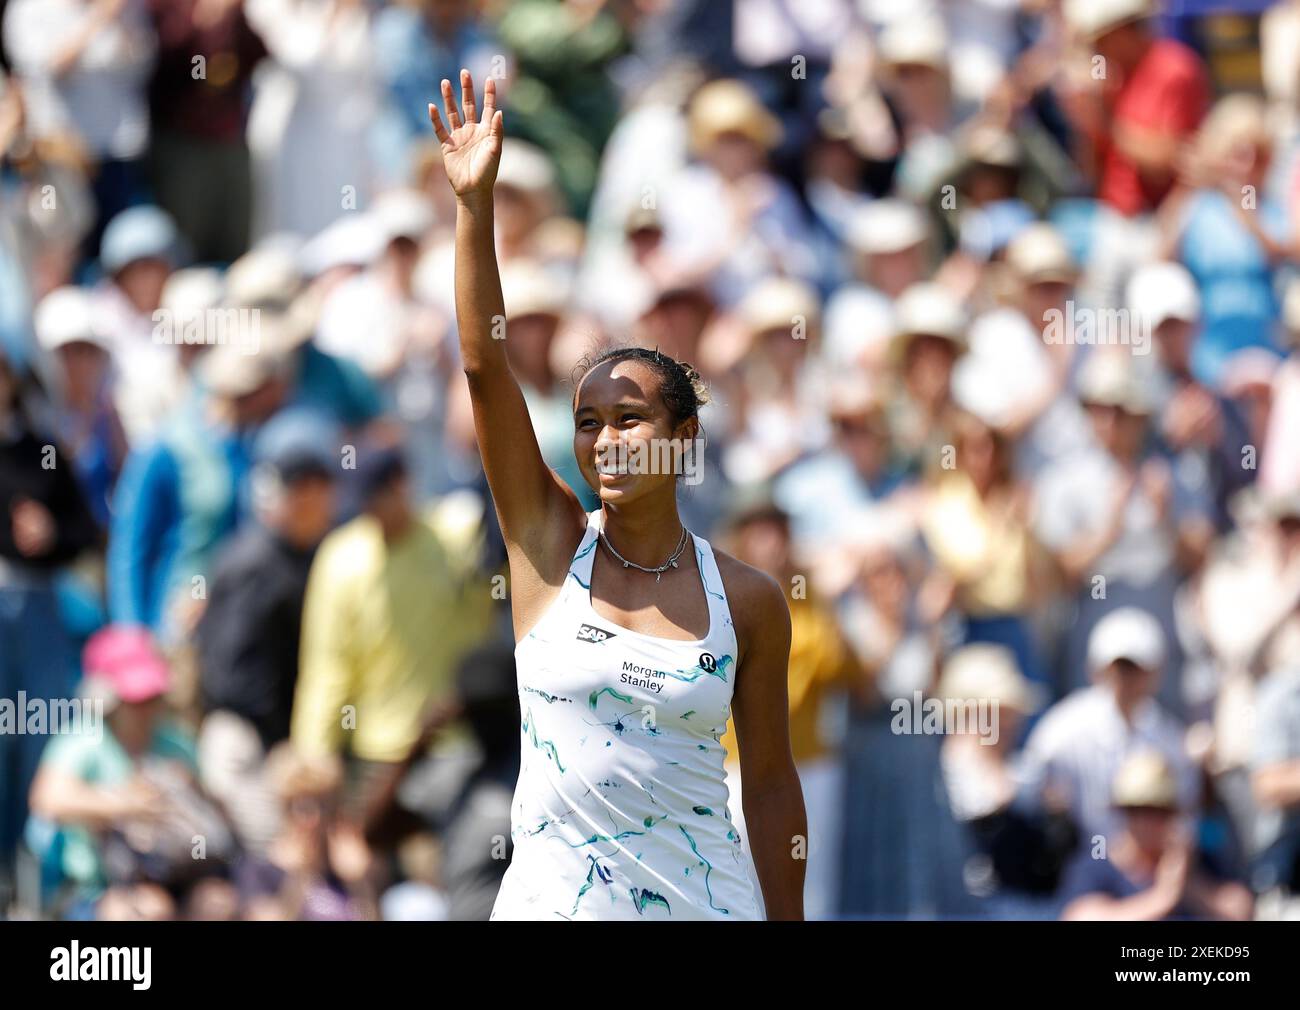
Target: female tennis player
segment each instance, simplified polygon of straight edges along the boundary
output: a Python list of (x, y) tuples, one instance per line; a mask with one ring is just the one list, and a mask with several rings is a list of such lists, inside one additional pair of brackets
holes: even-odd
[(587, 515), (571, 490), (544, 464), (521, 392), (508, 364), (503, 341), (492, 338), (505, 313), (494, 246), (492, 191), (505, 135), (492, 79), (488, 80), (480, 119), (470, 74), (462, 70), (459, 109), (449, 80), (441, 83), (446, 126), (432, 103), (429, 112), (457, 200), (455, 285), (461, 347), (481, 455), (508, 551), (520, 702), (522, 762), (512, 810), (513, 858), (493, 910), (493, 919), (756, 919), (759, 915), (739, 836), (730, 819), (721, 736), (733, 711), (739, 740), (745, 820), (768, 919), (801, 919), (806, 820), (789, 741), (786, 686), (791, 622), (782, 590), (770, 577), (719, 552), (684, 528), (678, 514), (675, 482), (698, 429), (704, 390), (694, 370), (656, 351), (632, 348), (603, 352), (576, 383), (574, 455), (602, 507)]

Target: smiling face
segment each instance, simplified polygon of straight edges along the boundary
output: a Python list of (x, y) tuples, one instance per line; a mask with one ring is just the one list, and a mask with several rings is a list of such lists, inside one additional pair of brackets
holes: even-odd
[(682, 469), (682, 451), (698, 432), (698, 421), (691, 417), (677, 424), (661, 393), (661, 378), (653, 367), (637, 360), (613, 360), (599, 363), (582, 378), (576, 391), (574, 410), (574, 452), (584, 479), (598, 494), (602, 502), (624, 505), (634, 500), (675, 493), (676, 476)]

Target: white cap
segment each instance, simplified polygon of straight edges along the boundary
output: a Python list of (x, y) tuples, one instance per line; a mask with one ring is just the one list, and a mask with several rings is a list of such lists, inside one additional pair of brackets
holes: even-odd
[(386, 191), (373, 202), (371, 212), (380, 230), (389, 242), (403, 238), (419, 242), (433, 227), (436, 222), (435, 212), (430, 199), (418, 190), (407, 188), (400, 188)]
[(1088, 641), (1087, 654), (1089, 668), (1095, 675), (1120, 659), (1129, 660), (1145, 670), (1158, 670), (1163, 666), (1166, 656), (1165, 635), (1158, 621), (1148, 612), (1132, 607), (1124, 607), (1107, 614), (1093, 629)]
[(1132, 753), (1124, 759), (1113, 779), (1111, 790), (1112, 805), (1122, 808), (1160, 808), (1172, 811), (1180, 808), (1178, 784), (1173, 770), (1168, 760), (1155, 749), (1145, 749)]
[(214, 395), (223, 398), (237, 398), (253, 393), (279, 374), (284, 364), (284, 358), (270, 349), (263, 348), (251, 353), (233, 344), (218, 344), (203, 353), (197, 369), (203, 386)]
[(1065, 240), (1057, 229), (1047, 223), (1037, 222), (1026, 227), (1008, 243), (1005, 255), (1006, 262), (1025, 282), (1050, 281), (1073, 282), (1078, 271)]
[(929, 238), (930, 228), (924, 212), (914, 204), (898, 199), (887, 198), (873, 201), (852, 215), (846, 230), (846, 239), (854, 248), (868, 255), (896, 252), (921, 244)]
[(889, 24), (880, 34), (878, 41), (878, 51), (881, 61), (886, 64), (916, 64), (942, 68), (948, 64), (948, 35), (942, 20), (934, 15), (924, 14), (900, 19)]
[(162, 307), (179, 316), (195, 316), (217, 306), (223, 297), (224, 288), (221, 271), (210, 267), (192, 267), (177, 271), (170, 275), (163, 289), (161, 300)]
[(297, 295), (303, 283), (296, 251), (284, 247), (259, 245), (242, 256), (231, 265), (226, 275), (226, 300), (234, 308), (274, 308), (285, 309)]
[(1091, 40), (1104, 33), (1127, 22), (1150, 16), (1154, 13), (1154, 0), (1065, 0), (1063, 11), (1069, 28), (1084, 40)]
[(510, 319), (532, 315), (562, 316), (565, 310), (567, 291), (565, 286), (533, 260), (514, 260), (501, 269), (501, 280), (506, 318)]
[(304, 245), (299, 254), (299, 266), (306, 277), (316, 277), (335, 267), (344, 266), (364, 267), (375, 261), (386, 245), (384, 232), (374, 216), (366, 212), (352, 211), (346, 213), (324, 229)]
[(907, 288), (898, 299), (895, 310), (896, 328), (896, 340), (903, 340), (912, 336), (925, 335), (941, 337), (964, 348), (966, 343), (966, 315), (959, 301), (943, 286), (934, 282), (919, 282)]
[(1156, 407), (1154, 393), (1146, 379), (1132, 363), (1131, 356), (1120, 352), (1094, 349), (1081, 368), (1078, 378), (1078, 399), (1085, 404), (1095, 404), (1118, 407), (1133, 415), (1150, 415)]
[(550, 158), (540, 147), (512, 137), (503, 146), (495, 185), (538, 194), (549, 192), (555, 186), (555, 172)]
[(944, 699), (993, 701), (1023, 713), (1035, 711), (1043, 705), (1042, 691), (1023, 676), (1010, 649), (1004, 646), (984, 643), (966, 645), (954, 652), (944, 664), (938, 687), (938, 695)]
[(34, 328), (40, 346), (48, 352), (72, 343), (87, 343), (108, 350), (109, 341), (96, 324), (92, 298), (88, 291), (74, 286), (64, 286), (52, 291), (41, 300), (34, 312)]
[(1157, 262), (1144, 265), (1133, 274), (1127, 286), (1126, 299), (1130, 311), (1138, 321), (1144, 321), (1153, 329), (1170, 318), (1194, 323), (1200, 316), (1200, 298), (1196, 283), (1189, 271), (1180, 264), (1172, 262)]
[(820, 319), (820, 306), (816, 291), (804, 282), (790, 278), (772, 277), (759, 282), (744, 297), (737, 308), (737, 314), (751, 334), (776, 330), (792, 331), (801, 320), (806, 326), (815, 326)]

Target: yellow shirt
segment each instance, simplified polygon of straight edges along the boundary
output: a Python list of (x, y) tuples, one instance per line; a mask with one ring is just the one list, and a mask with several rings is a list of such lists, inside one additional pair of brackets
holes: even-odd
[(291, 740), (308, 755), (349, 750), (357, 757), (378, 762), (402, 760), (418, 738), (427, 704), (452, 692), (456, 664), (463, 653), (485, 635), (494, 603), (488, 581), (471, 578), (481, 529), (435, 514), (417, 522), (400, 541), (386, 546), (377, 522), (364, 514), (335, 530), (321, 544), (310, 573), (304, 609), (300, 666), (292, 717)]
[(981, 500), (969, 478), (957, 471), (940, 479), (922, 519), (922, 533), (939, 566), (958, 584), (957, 604), (974, 617), (1017, 613), (1029, 606), (1029, 577), (1036, 547), (1023, 520), (991, 509)]
[[(789, 720), (792, 755), (798, 764), (826, 755), (830, 749), (823, 737), (819, 726), (824, 702), (831, 693), (847, 688), (861, 674), (857, 662), (843, 638), (834, 614), (814, 598), (792, 599), (787, 596), (792, 622), (792, 637), (788, 676)], [(730, 762), (738, 762), (738, 744), (732, 719), (722, 740)]]

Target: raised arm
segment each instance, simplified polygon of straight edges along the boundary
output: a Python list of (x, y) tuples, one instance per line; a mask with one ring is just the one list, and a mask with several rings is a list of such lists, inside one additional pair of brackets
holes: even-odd
[(507, 363), (504, 339), (504, 305), (494, 245), (493, 190), (504, 138), (501, 112), (495, 108), (495, 82), (490, 78), (486, 81), (482, 120), (478, 119), (471, 75), (461, 70), (461, 109), (456, 106), (450, 81), (442, 81), (442, 95), (447, 127), (432, 103), (428, 113), (442, 147), (446, 175), (457, 196), (455, 252), (455, 295), (462, 363), (468, 382), (480, 453), (507, 546), (524, 545), (535, 570), (546, 577), (551, 545), (563, 553), (582, 513), (576, 499), (543, 460), (521, 390)]

